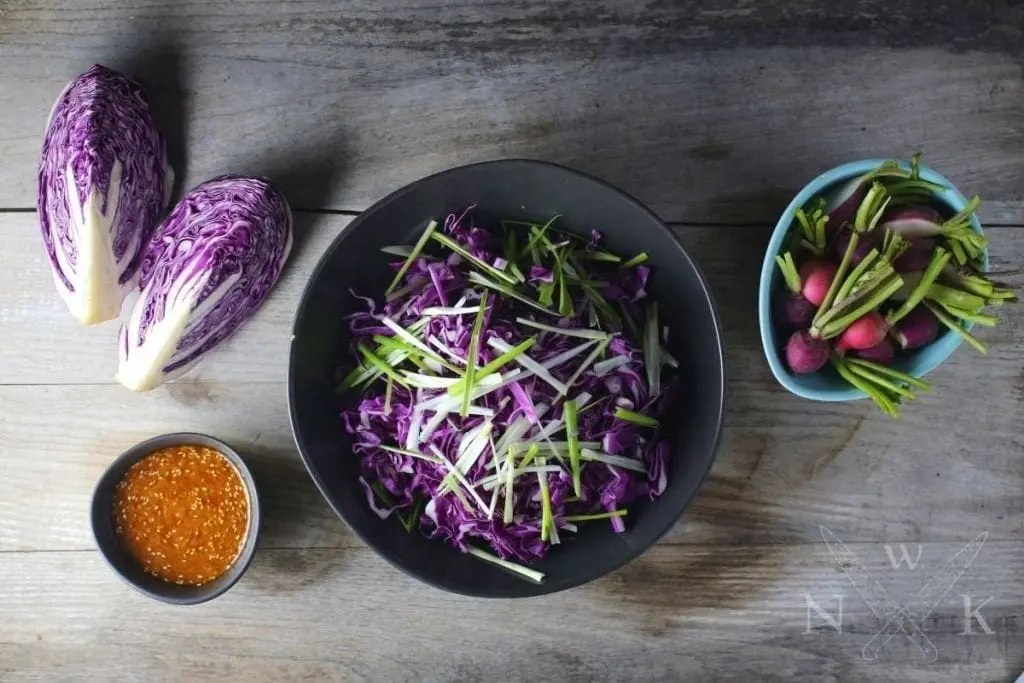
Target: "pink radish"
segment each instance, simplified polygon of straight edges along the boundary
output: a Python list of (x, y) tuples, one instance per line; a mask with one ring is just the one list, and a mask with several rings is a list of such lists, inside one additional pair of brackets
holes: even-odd
[(896, 327), (890, 332), (903, 349), (915, 349), (930, 343), (938, 336), (939, 324), (934, 314), (923, 305), (919, 305), (897, 323)]
[(837, 265), (822, 259), (814, 259), (804, 264), (800, 271), (800, 278), (802, 282), (802, 293), (804, 298), (816, 307), (820, 306), (825, 299), (837, 271)]
[(785, 350), (787, 364), (792, 371), (797, 374), (807, 374), (815, 372), (822, 368), (828, 360), (829, 350), (827, 342), (811, 336), (808, 330), (801, 330), (793, 334), (788, 341)]
[(893, 362), (895, 355), (894, 345), (887, 338), (883, 338), (879, 344), (869, 348), (855, 351), (855, 355), (866, 360), (872, 361), (884, 365), (889, 365)]
[(841, 355), (850, 350), (861, 350), (868, 349), (877, 345), (885, 338), (887, 327), (885, 320), (881, 314), (876, 311), (871, 311), (852, 323), (841, 333), (836, 342), (835, 347), (836, 352)]

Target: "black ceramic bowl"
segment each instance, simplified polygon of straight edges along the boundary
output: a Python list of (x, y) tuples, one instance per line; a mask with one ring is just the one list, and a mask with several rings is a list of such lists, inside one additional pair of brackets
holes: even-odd
[[(173, 433), (155, 437), (137, 444), (115, 459), (98, 481), (94, 491), (91, 508), (91, 523), (97, 546), (107, 562), (126, 582), (144, 595), (170, 604), (189, 605), (206, 602), (226, 592), (241, 578), (251, 562), (256, 546), (261, 520), (259, 498), (254, 478), (240, 455), (225, 443), (205, 435), (193, 433)], [(179, 585), (167, 582), (145, 572), (122, 545), (115, 530), (112, 513), (115, 489), (120, 480), (132, 465), (159, 449), (184, 445), (202, 446), (217, 450), (235, 467), (247, 492), (249, 504), (249, 521), (244, 544), (231, 567), (215, 580), (200, 586)]]
[[(290, 417), (295, 438), (306, 467), (330, 505), (366, 543), (395, 565), (431, 585), (457, 593), (486, 597), (519, 597), (549, 593), (583, 584), (621, 567), (644, 552), (672, 527), (697, 491), (711, 465), (718, 444), (724, 409), (724, 357), (718, 316), (702, 274), (664, 224), (640, 203), (613, 187), (581, 173), (557, 165), (529, 160), (504, 160), (464, 166), (424, 178), (383, 199), (353, 221), (332, 243), (316, 268), (303, 294), (294, 325), (289, 372)], [(526, 219), (541, 222), (560, 213), (559, 228), (582, 236), (597, 228), (604, 234), (610, 251), (626, 255), (647, 251), (653, 271), (649, 291), (659, 301), (661, 319), (671, 328), (669, 351), (680, 361), (683, 392), (671, 429), (672, 451), (669, 485), (659, 500), (630, 507), (628, 531), (616, 535), (606, 523), (583, 524), (577, 536), (555, 548), (535, 568), (547, 574), (539, 585), (415, 533), (407, 534), (396, 519), (381, 520), (371, 511), (359, 482), (360, 465), (340, 419), (336, 380), (339, 366), (351, 366), (348, 329), (344, 317), (363, 305), (348, 292), (380, 297), (392, 277), (382, 246), (413, 243), (429, 222), (475, 203), (474, 220), (479, 227), (496, 226), (501, 219)]]

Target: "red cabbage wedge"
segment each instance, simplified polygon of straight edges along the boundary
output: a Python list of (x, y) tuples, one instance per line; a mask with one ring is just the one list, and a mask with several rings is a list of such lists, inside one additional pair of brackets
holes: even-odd
[(135, 288), (143, 251), (165, 207), (174, 176), (166, 161), (165, 144), (139, 84), (122, 74), (98, 64), (72, 81), (58, 98), (48, 121), (38, 174), (37, 205), (41, 230), (58, 291), (73, 316), (84, 324), (95, 324), (119, 317), (124, 297)]
[(158, 228), (143, 258), (139, 296), (120, 332), (118, 382), (135, 391), (146, 391), (182, 374), (196, 364), (203, 355), (232, 334), (255, 311), (279, 277), (292, 244), (292, 215), (285, 197), (266, 179), (225, 175), (194, 187)]

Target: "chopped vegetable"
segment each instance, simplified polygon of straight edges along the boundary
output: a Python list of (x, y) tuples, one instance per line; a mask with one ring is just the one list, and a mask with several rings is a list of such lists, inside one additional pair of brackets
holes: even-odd
[(157, 229), (156, 233), (144, 252), (139, 297), (120, 331), (118, 381), (133, 391), (146, 391), (186, 372), (208, 352), (233, 333), (253, 315), (279, 277), (292, 245), (292, 215), (285, 197), (266, 179), (224, 175), (194, 187)]
[(167, 163), (164, 138), (158, 129), (141, 86), (123, 74), (98, 64), (69, 83), (56, 101), (46, 127), (38, 173), (37, 206), (41, 232), (57, 290), (72, 315), (82, 324), (91, 325), (118, 318), (125, 297), (136, 288), (146, 248), (168, 202), (174, 174)]
[(650, 272), (645, 253), (626, 260), (599, 248), (597, 235), (589, 242), (558, 232), (555, 218), (543, 224), (505, 220), (502, 240), (472, 225), (470, 215), (453, 215), (421, 235), (413, 249), (388, 249), (397, 275), (382, 306), (369, 305), (349, 318), (356, 364), (339, 384), (355, 401), (342, 413), (345, 429), (353, 435), (365, 486), (382, 491), (402, 524), (538, 582), (544, 577), (523, 566), (540, 559), (580, 523), (607, 523), (620, 532), (630, 503), (659, 496), (667, 485), (668, 449), (658, 419), (671, 403), (677, 380), (670, 373), (677, 364), (664, 347), (669, 336), (645, 290)]

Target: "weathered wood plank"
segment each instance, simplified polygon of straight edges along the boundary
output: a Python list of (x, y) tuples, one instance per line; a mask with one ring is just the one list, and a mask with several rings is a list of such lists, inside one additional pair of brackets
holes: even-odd
[[(876, 661), (865, 661), (861, 650), (882, 625), (843, 575), (823, 544), (658, 547), (624, 570), (589, 585), (539, 600), (481, 601), (444, 594), (401, 574), (365, 549), (259, 551), (248, 574), (229, 594), (200, 608), (171, 608), (154, 603), (121, 584), (95, 553), (0, 553), (0, 590), (5, 612), (0, 624), (0, 676), (5, 680), (194, 680), (289, 679), (401, 681), (526, 680), (548, 681), (809, 680), (1005, 681), (1016, 675), (1024, 639), (1019, 628), (1024, 585), (1018, 568), (1024, 560), (1024, 542), (984, 544), (974, 563), (919, 627), (938, 650), (937, 661), (929, 662), (904, 634), (893, 638)], [(924, 582), (970, 538), (924, 546), (916, 569), (893, 569), (883, 546), (851, 544), (852, 550), (898, 605), (910, 600)], [(991, 634), (975, 619), (965, 621), (964, 594), (978, 610)], [(808, 595), (837, 623), (833, 626), (807, 605)]]
[(424, 174), (462, 163), (501, 156), (531, 156), (569, 163), (631, 190), (667, 219), (703, 222), (769, 222), (796, 190), (820, 171), (838, 163), (868, 156), (907, 155), (920, 149), (968, 193), (980, 193), (988, 200), (982, 214), (989, 221), (1024, 223), (1024, 201), (1018, 180), (1024, 168), (1024, 139), (1018, 133), (1024, 110), (1020, 55), (1024, 10), (1008, 2), (962, 5), (918, 0), (900, 6), (869, 0), (838, 5), (827, 0), (603, 3), (600, 8), (585, 0), (535, 4), (513, 0), (422, 3), (312, 0), (304, 2), (7, 0), (0, 16), (0, 207), (33, 207), (36, 162), (46, 113), (68, 79), (98, 60), (131, 71), (150, 83), (186, 186), (224, 171), (268, 173), (280, 181), (297, 207), (358, 209)]
[[(7, 279), (0, 289), (0, 323), (4, 330), (4, 344), (0, 346), (0, 384), (70, 384), (111, 382), (116, 368), (116, 322), (90, 327), (79, 326), (71, 317), (56, 294), (33, 214), (0, 214), (0, 232), (5, 247), (0, 251), (0, 269)], [(288, 345), (295, 309), (311, 271), (330, 242), (352, 219), (346, 216), (297, 213), (297, 244), (284, 275), (256, 316), (189, 374), (189, 379), (216, 382), (261, 381), (283, 382), (286, 378)], [(713, 289), (723, 317), (731, 364), (744, 368), (762, 368), (766, 372), (756, 328), (754, 294), (763, 253), (770, 231), (765, 227), (688, 227), (676, 230), (683, 244), (701, 266)], [(1007, 353), (1011, 363), (1016, 358), (1024, 320), (1018, 307), (1006, 307), (1002, 326), (977, 333), (993, 346), (988, 369)], [(1024, 260), (1024, 229), (994, 228), (989, 231), (994, 268), (1017, 266)], [(770, 381), (764, 389), (775, 388)]]
[[(702, 491), (665, 543), (712, 543), (797, 542), (817, 539), (819, 524), (844, 528), (852, 541), (938, 541), (988, 531), (994, 539), (1015, 539), (1024, 529), (1018, 494), (1024, 485), (1024, 446), (1019, 427), (1023, 354), (973, 365), (977, 360), (961, 353), (934, 375), (940, 390), (924, 397), (895, 424), (868, 404), (815, 404), (781, 393), (761, 366), (733, 367), (734, 377), (725, 436), (718, 459)], [(92, 487), (105, 465), (130, 445), (160, 432), (195, 430), (221, 437), (252, 457), (257, 477), (265, 486), (267, 529), (264, 539), (269, 547), (349, 547), (359, 544), (326, 506), (303, 470), (290, 437), (283, 384), (229, 384), (203, 381), (178, 383), (138, 397), (114, 385), (0, 386), (0, 550), (84, 549), (91, 546), (87, 513)]]
[[(66, 384), (112, 382), (117, 368), (116, 343), (119, 325), (113, 321), (96, 326), (82, 327), (70, 316), (55, 290), (34, 214), (0, 214), (0, 232), (4, 245), (0, 252), (0, 269), (9, 280), (0, 289), (0, 324), (4, 331), (4, 343), (0, 349), (0, 383), (19, 383)], [(316, 263), (332, 239), (352, 219), (345, 216), (298, 213), (295, 220), (296, 239), (290, 262), (278, 283), (255, 316), (189, 375), (191, 379), (217, 381), (285, 381), (292, 323), (301, 293)]]

